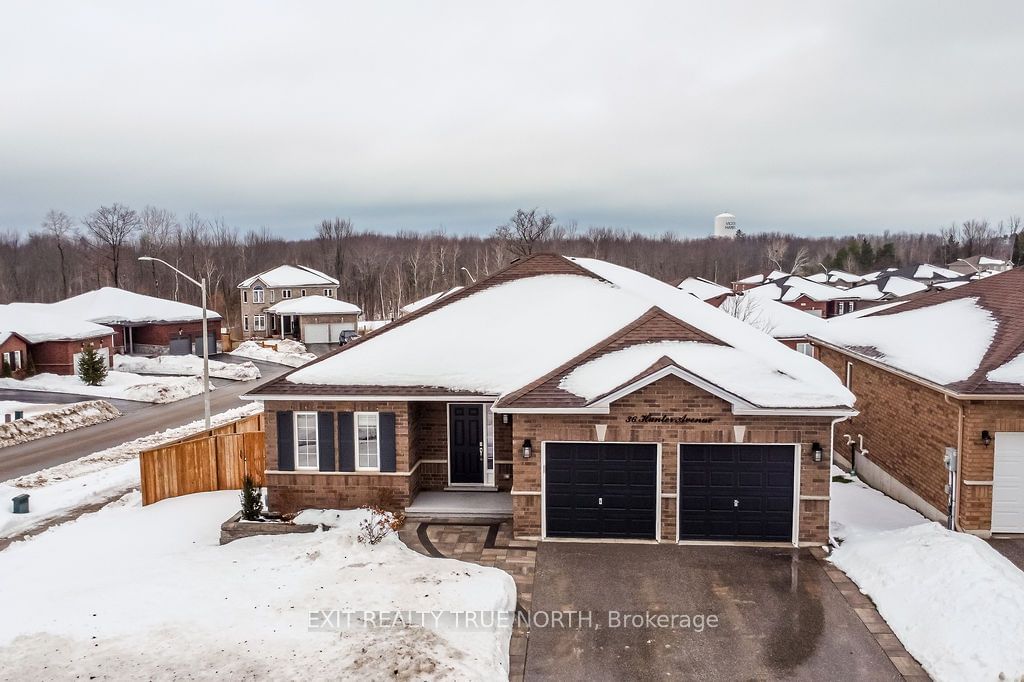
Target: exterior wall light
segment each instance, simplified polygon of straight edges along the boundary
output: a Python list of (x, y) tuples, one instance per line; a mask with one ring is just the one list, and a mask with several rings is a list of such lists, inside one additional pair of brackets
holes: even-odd
[(823, 451), (821, 446), (819, 442), (813, 442), (811, 448), (813, 458), (814, 462), (821, 462), (822, 460)]
[(992, 442), (992, 438), (990, 432), (987, 430), (981, 430), (981, 442), (985, 447), (989, 446)]
[(509, 424), (510, 418), (509, 414), (505, 413), (504, 412), (501, 416), (502, 420), (502, 424), (506, 425)]
[(530, 439), (526, 439), (523, 443), (522, 450), (522, 454), (523, 458), (530, 458), (532, 455), (532, 444)]

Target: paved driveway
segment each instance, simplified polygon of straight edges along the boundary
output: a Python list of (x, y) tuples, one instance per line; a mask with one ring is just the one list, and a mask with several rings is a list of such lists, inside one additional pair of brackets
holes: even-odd
[[(805, 550), (725, 547), (623, 544), (542, 543), (538, 550), (533, 598), (534, 627), (530, 631), (526, 662), (526, 679), (583, 679), (600, 680), (653, 679), (900, 679), (898, 671), (814, 558)], [(720, 625), (698, 632), (692, 627), (605, 627), (610, 611), (717, 616)], [(538, 628), (539, 611), (593, 611), (593, 627)]]

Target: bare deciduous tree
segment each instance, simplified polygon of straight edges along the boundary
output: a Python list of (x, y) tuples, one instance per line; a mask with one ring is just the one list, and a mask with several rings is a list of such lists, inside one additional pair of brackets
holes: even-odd
[(720, 309), (732, 316), (765, 333), (770, 335), (776, 325), (764, 311), (762, 302), (748, 295), (739, 295), (726, 298), (721, 305)]
[(65, 249), (68, 241), (75, 237), (75, 228), (73, 219), (65, 212), (51, 209), (46, 215), (42, 223), (42, 229), (54, 239), (59, 254), (62, 283), (62, 297), (66, 299), (69, 295), (68, 278)]
[(119, 272), (122, 249), (126, 243), (130, 241), (132, 236), (141, 226), (141, 221), (136, 211), (118, 203), (107, 206), (102, 206), (84, 219), (83, 224), (97, 247), (106, 250), (106, 256), (110, 263), (113, 286), (118, 287), (120, 283)]
[(336, 217), (332, 219), (324, 219), (317, 227), (317, 237), (330, 251), (333, 258), (333, 276), (340, 281), (345, 279), (344, 264), (345, 250), (354, 230), (351, 220)]
[(538, 216), (538, 208), (528, 210), (518, 209), (508, 222), (497, 227), (495, 233), (496, 237), (500, 240), (508, 251), (517, 256), (531, 255), (538, 244), (544, 242), (555, 223), (555, 217), (546, 212)]

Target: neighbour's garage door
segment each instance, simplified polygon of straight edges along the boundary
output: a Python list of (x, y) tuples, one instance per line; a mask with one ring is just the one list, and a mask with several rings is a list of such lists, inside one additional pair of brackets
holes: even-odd
[(997, 432), (995, 438), (994, 469), (992, 503), (992, 532), (1001, 532), (1024, 533), (1024, 433), (1008, 432)]
[(545, 513), (546, 535), (550, 537), (656, 539), (658, 446), (651, 444), (575, 443), (556, 442), (545, 444)]
[(698, 444), (682, 444), (679, 453), (679, 540), (790, 541), (793, 535), (795, 445)]
[(343, 332), (356, 332), (356, 323), (330, 323), (330, 338), (332, 343), (338, 343)]
[(302, 326), (303, 343), (309, 344), (318, 343), (331, 343), (330, 324), (310, 324)]
[(190, 338), (186, 337), (176, 337), (169, 340), (169, 355), (187, 355), (192, 353), (192, 343)]

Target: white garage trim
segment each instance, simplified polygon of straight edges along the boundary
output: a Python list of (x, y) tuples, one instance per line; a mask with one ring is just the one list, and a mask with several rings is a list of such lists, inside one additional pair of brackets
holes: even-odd
[[(557, 441), (541, 441), (541, 465), (541, 540), (550, 541), (617, 543), (648, 544), (662, 542), (661, 495), (663, 471), (662, 466), (662, 444), (658, 442), (624, 441), (607, 441), (562, 440)], [(546, 505), (546, 445), (550, 443), (570, 443), (589, 444), (654, 445), (656, 449), (655, 528), (655, 540), (629, 539), (621, 539), (617, 538), (603, 539), (583, 538), (579, 539), (569, 538), (547, 538)]]
[(794, 448), (794, 481), (791, 543), (735, 541), (703, 540), (683, 540), (679, 539), (680, 527), (680, 495), (677, 495), (676, 506), (676, 543), (682, 545), (714, 545), (737, 546), (790, 546), (799, 547), (800, 485), (800, 466), (801, 444), (787, 443), (765, 443), (679, 442), (676, 449), (676, 479), (677, 491), (682, 479), (679, 473), (679, 465), (682, 445), (715, 445), (790, 446)]
[(991, 529), (991, 533), (1024, 533), (1024, 432), (995, 432), (994, 449)]

